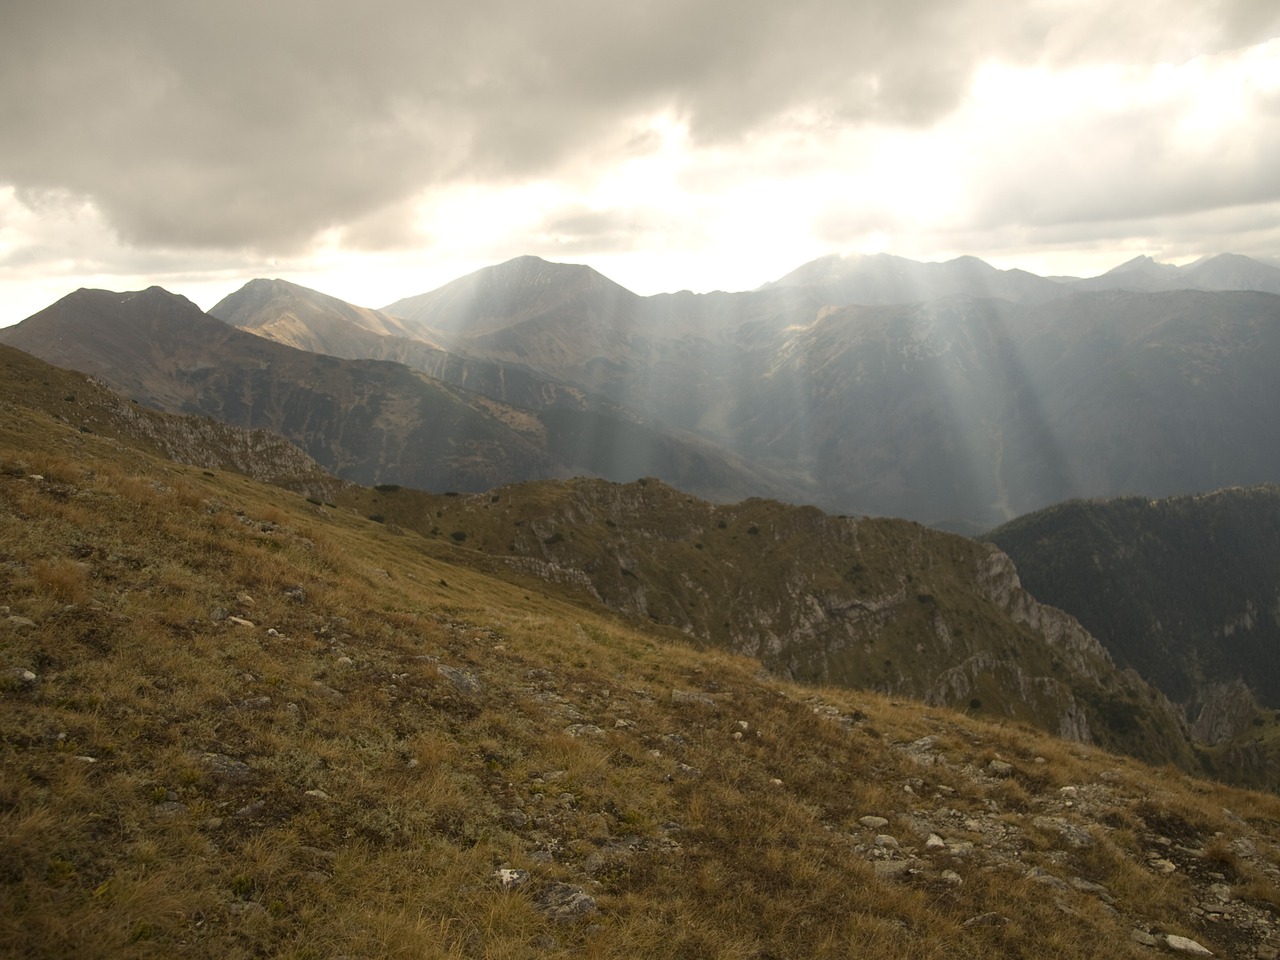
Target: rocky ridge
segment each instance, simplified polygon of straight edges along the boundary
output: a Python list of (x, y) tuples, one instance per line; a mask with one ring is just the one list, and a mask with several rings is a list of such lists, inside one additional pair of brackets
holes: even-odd
[(480, 495), (433, 497), (409, 491), (385, 492), (358, 505), (392, 523), (459, 544), (459, 556), (555, 584), (639, 622), (671, 627), (697, 642), (756, 657), (772, 671), (789, 679), (877, 690), (995, 717), (1017, 718), (1081, 742), (1098, 742), (1154, 760), (1198, 769), (1177, 710), (1135, 673), (1118, 670), (1105, 649), (1069, 615), (1039, 603), (1022, 588), (1010, 559), (993, 547), (905, 521), (840, 517), (759, 499), (722, 507), (684, 495), (653, 479), (622, 485), (582, 480), (507, 487)]

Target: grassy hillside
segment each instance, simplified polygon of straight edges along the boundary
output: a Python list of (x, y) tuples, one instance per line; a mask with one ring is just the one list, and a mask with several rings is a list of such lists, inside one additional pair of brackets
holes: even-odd
[(14, 957), (895, 957), (1138, 957), (1190, 937), (1223, 957), (1275, 955), (1280, 802), (1055, 740), (1013, 723), (996, 725), (902, 699), (774, 681), (752, 660), (696, 649), (440, 557), (439, 543), (225, 470), (175, 465), (118, 438), (86, 432), (7, 393), (0, 411), (0, 956)]

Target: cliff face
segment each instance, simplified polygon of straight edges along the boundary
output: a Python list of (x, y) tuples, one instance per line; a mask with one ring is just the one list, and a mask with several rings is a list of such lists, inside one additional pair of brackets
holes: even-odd
[(419, 526), (498, 558), (507, 569), (553, 583), (633, 618), (671, 627), (702, 643), (757, 657), (775, 674), (806, 682), (863, 688), (1036, 725), (1069, 739), (1103, 743), (1158, 760), (1194, 766), (1178, 712), (1135, 674), (1118, 669), (1104, 649), (1072, 616), (1040, 604), (1023, 589), (1010, 559), (996, 548), (906, 521), (829, 516), (815, 509), (757, 500), (716, 507), (651, 480), (623, 485), (577, 480), (503, 488), (486, 495), (436, 498), (415, 507), (409, 491), (379, 503), (377, 510), (404, 526)]
[(1272, 787), (1277, 779), (1266, 771), (1280, 755), (1280, 663), (1274, 654), (1280, 639), (1280, 489), (1267, 485), (1157, 500), (1132, 497), (1106, 501), (1072, 501), (1020, 518), (991, 532), (989, 539), (1010, 553), (1034, 595), (1075, 614), (1121, 666), (1133, 668), (1176, 703), (1205, 762), (1216, 771), (1234, 769), (1244, 783)]

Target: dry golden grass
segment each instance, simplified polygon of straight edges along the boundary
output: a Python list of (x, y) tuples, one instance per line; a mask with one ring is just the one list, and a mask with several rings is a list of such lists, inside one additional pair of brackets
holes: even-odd
[[(1244, 819), (1261, 850), (1275, 850), (1278, 799), (1213, 787), (1031, 732), (862, 692), (804, 688), (763, 677), (753, 661), (690, 648), (555, 597), (446, 562), (447, 548), (234, 476), (158, 464), (89, 436), (75, 458), (38, 452), (33, 437), (0, 434), (0, 533), (7, 572), (0, 603), (35, 626), (0, 621), (0, 670), (31, 669), (34, 685), (7, 673), (0, 688), (0, 957), (545, 957), (896, 958), (1141, 956), (1127, 935), (1133, 925), (1175, 929), (1185, 918), (1189, 879), (1157, 875), (1144, 864), (1151, 830), (1197, 839), (1209, 864), (1235, 864), (1241, 896), (1278, 910), (1271, 877), (1228, 845), (1241, 829), (1221, 809)], [(877, 879), (862, 815), (885, 816), (888, 832), (918, 855), (938, 809), (956, 812), (947, 839), (973, 841), (979, 852), (937, 859), (964, 876), (959, 886), (930, 875)], [(1057, 796), (1064, 784), (1092, 785), (1117, 769), (1091, 822), (1095, 845), (1080, 851), (1029, 824), (1040, 812), (1076, 816)], [(558, 882), (589, 892), (599, 911), (574, 923), (551, 920), (539, 901)], [(1115, 915), (1076, 890), (1052, 893), (1025, 876), (1029, 866), (1106, 885), (1118, 904)], [(993, 841), (964, 818), (1017, 837), (1017, 856), (982, 849)], [(939, 762), (917, 763), (906, 745), (933, 736)], [(526, 885), (506, 891), (493, 876), (499, 867), (528, 871)], [(980, 773), (997, 753), (1016, 769), (1003, 779)], [(994, 911), (1008, 922), (964, 925)]]

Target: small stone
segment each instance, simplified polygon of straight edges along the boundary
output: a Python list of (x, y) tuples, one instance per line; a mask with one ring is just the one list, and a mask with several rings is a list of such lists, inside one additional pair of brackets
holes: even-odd
[(573, 724), (565, 728), (564, 733), (572, 738), (591, 737), (596, 738), (604, 736), (605, 731), (596, 725), (579, 723)]
[(1176, 865), (1169, 860), (1160, 858), (1162, 859), (1155, 859), (1149, 862), (1149, 866), (1157, 872), (1165, 875), (1173, 873), (1178, 869)]
[(936, 834), (930, 834), (925, 843), (925, 849), (931, 851), (939, 851), (947, 849), (946, 843), (941, 837)]
[(899, 849), (899, 843), (895, 837), (885, 834), (880, 834), (875, 837), (874, 843), (876, 847), (883, 849), (890, 849), (894, 850)]
[(36, 684), (39, 679), (37, 674), (30, 670), (25, 668), (14, 668), (10, 671), (10, 675), (18, 682), (26, 686), (32, 686)]
[(1013, 765), (1005, 761), (997, 759), (992, 759), (988, 764), (986, 769), (991, 775), (999, 777), (1005, 777), (1009, 776), (1013, 773), (1014, 769)]
[(1068, 846), (1075, 848), (1087, 848), (1093, 845), (1093, 837), (1086, 829), (1059, 817), (1050, 817), (1038, 816), (1033, 819), (1034, 826), (1047, 832), (1057, 833)]
[(530, 875), (528, 871), (508, 868), (499, 868), (493, 875), (503, 889), (517, 889), (528, 881)]
[(564, 883), (554, 883), (536, 900), (538, 908), (553, 921), (565, 923), (594, 915), (598, 912), (598, 906), (595, 900), (580, 887)]
[(252, 628), (256, 625), (251, 621), (238, 616), (226, 616), (226, 622), (243, 627)]
[(883, 880), (898, 879), (909, 873), (912, 868), (912, 862), (908, 860), (881, 860), (873, 863), (873, 869), (877, 878)]
[(1130, 932), (1130, 939), (1138, 944), (1150, 947), (1158, 946), (1159, 942), (1156, 937), (1147, 932), (1137, 928), (1133, 928)]
[(437, 668), (438, 673), (452, 684), (459, 691), (470, 694), (478, 693), (482, 690), (483, 686), (477, 676), (469, 671), (438, 663)]
[(1059, 789), (1059, 795), (1065, 799), (1075, 799), (1078, 795), (1078, 788), (1074, 786), (1065, 786)]
[(715, 706), (715, 701), (711, 696), (698, 692), (673, 689), (671, 693), (671, 702), (674, 704), (689, 704), (703, 706)]
[(330, 799), (329, 795), (322, 790), (318, 789), (311, 789), (306, 791), (305, 792), (305, 796), (322, 801), (326, 801)]
[(869, 815), (859, 818), (859, 823), (868, 829), (878, 830), (888, 826), (889, 820), (880, 816)]
[(152, 806), (152, 813), (155, 818), (164, 820), (173, 819), (188, 813), (188, 807), (182, 803), (170, 800), (165, 801)]
[(204, 755), (203, 760), (216, 780), (223, 784), (230, 784), (243, 783), (251, 778), (252, 772), (248, 764), (224, 755), (211, 753)]
[(1211, 951), (1192, 939), (1170, 934), (1164, 937), (1165, 944), (1169, 949), (1179, 952), (1197, 956), (1214, 956)]
[(963, 884), (963, 879), (955, 870), (947, 869), (940, 874), (940, 879), (949, 885), (954, 886), (958, 886)]
[(336, 702), (343, 699), (343, 694), (319, 681), (313, 681), (313, 687), (320, 696), (328, 700)]

